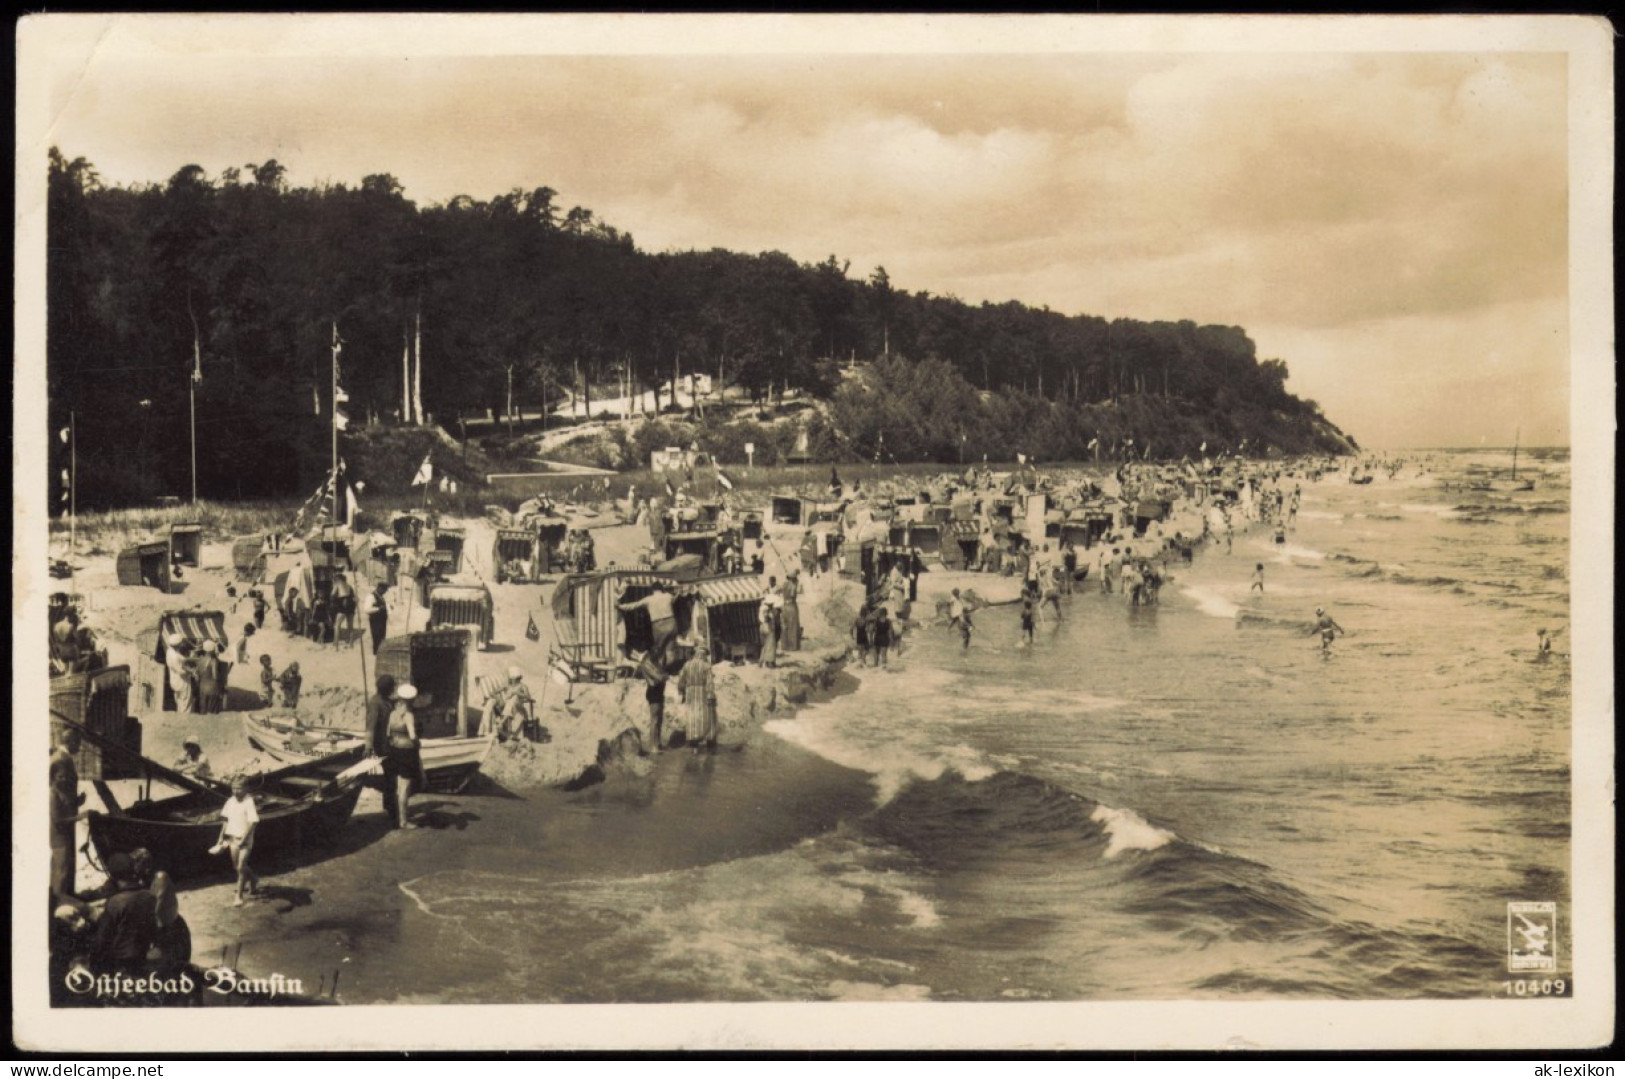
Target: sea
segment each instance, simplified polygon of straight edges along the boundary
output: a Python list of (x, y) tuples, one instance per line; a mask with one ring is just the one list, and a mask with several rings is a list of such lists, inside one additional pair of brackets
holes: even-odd
[[(302, 929), (340, 941), (347, 1001), (994, 1001), (1475, 998), (1505, 992), (1511, 902), (1555, 902), (1559, 970), (1568, 970), (1570, 877), (1569, 461), (1565, 450), (1521, 453), (1531, 492), (1495, 493), (1458, 486), (1506, 472), (1506, 453), (1445, 451), (1411, 454), (1401, 473), (1358, 486), (1339, 476), (1282, 479), (1302, 487), (1301, 509), (1283, 545), (1260, 525), (1175, 566), (1156, 606), (1134, 608), (1086, 580), (1023, 646), (1015, 607), (983, 609), (968, 650), (947, 627), (923, 620), (887, 671), (860, 671), (843, 692), (767, 723), (765, 733), (734, 754), (667, 753), (648, 775), (530, 799), (444, 799), (430, 808), (458, 824), (440, 836), (389, 836), (399, 857), (375, 872), (375, 910), (326, 922), (318, 910)], [(1346, 631), (1325, 654), (1312, 627), (1320, 606)], [(440, 843), (430, 865), (398, 844)], [(1537, 653), (1537, 629), (1556, 634), (1551, 655)]]

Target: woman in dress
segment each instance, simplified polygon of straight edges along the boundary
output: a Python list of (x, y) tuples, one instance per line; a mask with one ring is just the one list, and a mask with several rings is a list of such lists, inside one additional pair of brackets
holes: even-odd
[(201, 714), (214, 714), (220, 712), (220, 701), (224, 692), (221, 664), (217, 654), (217, 647), (214, 641), (204, 641), (201, 647), (201, 654), (196, 663), (197, 693), (196, 711)]
[(776, 660), (780, 623), (778, 605), (781, 600), (774, 586), (775, 582), (770, 577), (770, 590), (762, 599), (760, 605), (760, 629), (761, 645), (760, 660), (761, 666), (770, 668), (776, 666)]
[(418, 826), (409, 820), (409, 799), (422, 774), (419, 734), (412, 703), (418, 695), (416, 688), (407, 682), (396, 686), (394, 698), (395, 704), (387, 723), (388, 752), (385, 758), (386, 781), (393, 780), (396, 791), (397, 817), (396, 828), (413, 829)]
[(801, 627), (798, 600), (800, 592), (799, 572), (793, 567), (779, 592), (783, 602), (781, 615), (780, 648), (786, 652), (800, 650), (802, 631)]
[(703, 647), (695, 650), (679, 675), (678, 684), (680, 696), (684, 706), (684, 730), (687, 743), (696, 748), (715, 746), (718, 732), (716, 697), (714, 679), (706, 651)]

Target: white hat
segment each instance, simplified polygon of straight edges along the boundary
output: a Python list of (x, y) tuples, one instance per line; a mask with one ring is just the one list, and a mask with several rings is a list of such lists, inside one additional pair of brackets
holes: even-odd
[(395, 694), (396, 699), (409, 701), (415, 699), (418, 695), (418, 691), (415, 686), (409, 683), (402, 683), (396, 687)]
[(181, 744), (183, 748), (189, 745), (201, 748), (201, 743), (195, 734), (188, 733), (183, 739)]
[(507, 677), (511, 680), (520, 680), (522, 677), (522, 671), (516, 666), (509, 666), (507, 669)]

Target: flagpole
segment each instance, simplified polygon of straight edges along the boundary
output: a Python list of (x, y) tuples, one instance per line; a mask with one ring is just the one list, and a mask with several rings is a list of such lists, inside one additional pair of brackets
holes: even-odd
[(70, 505), (70, 573), (76, 558), (76, 505), (77, 483), (76, 440), (76, 413), (70, 411), (70, 483), (69, 487)]
[(191, 456), (191, 503), (195, 506), (197, 498), (196, 441), (195, 418), (195, 396), (196, 378), (189, 378), (189, 404)]

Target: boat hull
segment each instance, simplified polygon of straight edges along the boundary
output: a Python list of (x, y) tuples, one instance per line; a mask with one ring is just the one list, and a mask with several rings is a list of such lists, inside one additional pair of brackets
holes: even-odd
[[(421, 742), (420, 755), (424, 767), (427, 790), (439, 793), (458, 793), (478, 774), (494, 742), (491, 737), (460, 738), (426, 738)], [(296, 743), (291, 727), (255, 717), (244, 717), (244, 729), (252, 746), (281, 763), (297, 764), (318, 759), (322, 754), (363, 746), (364, 740), (359, 732), (334, 729), (314, 731), (325, 739), (310, 749)], [(313, 732), (305, 728), (306, 736)]]
[[(93, 814), (89, 819), (90, 837), (103, 864), (113, 853), (145, 848), (153, 853), (158, 864), (178, 880), (227, 872), (231, 868), (226, 855), (209, 853), (219, 838), (222, 826), (217, 807), (197, 798), (182, 796), (110, 814)], [(313, 796), (303, 801), (263, 809), (254, 840), (255, 861), (262, 864), (285, 860), (302, 861), (307, 853), (325, 847), (337, 836), (352, 815), (362, 789), (361, 783), (352, 783), (334, 793)]]

